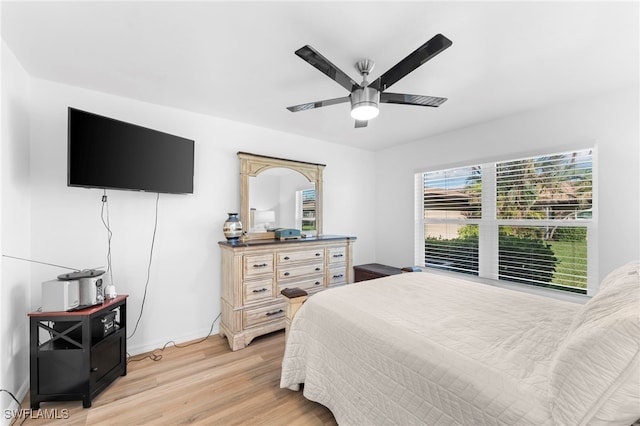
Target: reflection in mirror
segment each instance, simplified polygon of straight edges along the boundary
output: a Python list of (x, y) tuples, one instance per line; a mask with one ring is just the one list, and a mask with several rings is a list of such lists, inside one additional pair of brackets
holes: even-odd
[(316, 193), (315, 188), (298, 190), (296, 193), (296, 229), (300, 229), (304, 234), (315, 234), (316, 228)]
[(250, 233), (257, 233), (265, 232), (269, 229), (278, 228), (291, 228), (300, 229), (305, 233), (311, 235), (315, 234), (315, 190), (314, 183), (309, 181), (299, 172), (285, 168), (271, 168), (254, 177), (249, 178)]

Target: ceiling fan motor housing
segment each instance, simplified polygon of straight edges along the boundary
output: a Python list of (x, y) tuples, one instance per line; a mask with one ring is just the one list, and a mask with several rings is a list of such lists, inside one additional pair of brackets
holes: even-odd
[[(380, 92), (373, 88), (367, 87), (363, 87), (355, 90), (351, 93), (350, 98), (352, 111), (352, 115), (357, 114), (355, 111), (361, 108), (365, 110), (370, 110), (370, 112), (373, 107), (376, 111), (374, 117), (377, 116), (377, 112), (378, 106), (380, 99)], [(354, 116), (354, 118), (359, 119), (370, 119), (368, 118), (358, 118)]]

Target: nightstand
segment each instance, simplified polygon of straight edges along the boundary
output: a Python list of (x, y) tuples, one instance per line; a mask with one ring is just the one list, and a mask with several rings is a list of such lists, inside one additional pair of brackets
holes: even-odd
[(401, 268), (375, 263), (369, 263), (371, 264), (366, 264), (354, 266), (354, 281), (357, 282), (369, 280), (403, 273)]

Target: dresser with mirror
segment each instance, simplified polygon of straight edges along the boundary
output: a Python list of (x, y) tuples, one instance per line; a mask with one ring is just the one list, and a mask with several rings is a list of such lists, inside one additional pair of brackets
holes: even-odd
[[(221, 257), (221, 315), (220, 334), (228, 339), (229, 346), (233, 351), (244, 348), (256, 337), (285, 328), (285, 302), (281, 292), (285, 288), (300, 288), (312, 295), (327, 288), (353, 283), (352, 252), (355, 237), (323, 234), (323, 183), (322, 176), (325, 165), (239, 152), (240, 170), (240, 219), (246, 232), (242, 239), (220, 241)], [(278, 232), (277, 229), (294, 230), (290, 233)]]

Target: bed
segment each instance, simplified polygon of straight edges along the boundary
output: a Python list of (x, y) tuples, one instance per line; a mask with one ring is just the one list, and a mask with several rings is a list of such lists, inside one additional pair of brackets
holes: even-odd
[(315, 294), (300, 308), (290, 326), (282, 366), (281, 387), (297, 391), (303, 383), (303, 396), (329, 408), (341, 425), (622, 425), (630, 425), (640, 417), (640, 262), (632, 262), (609, 274), (594, 297), (583, 305), (496, 287), (442, 274), (426, 272), (408, 273), (358, 283)]

